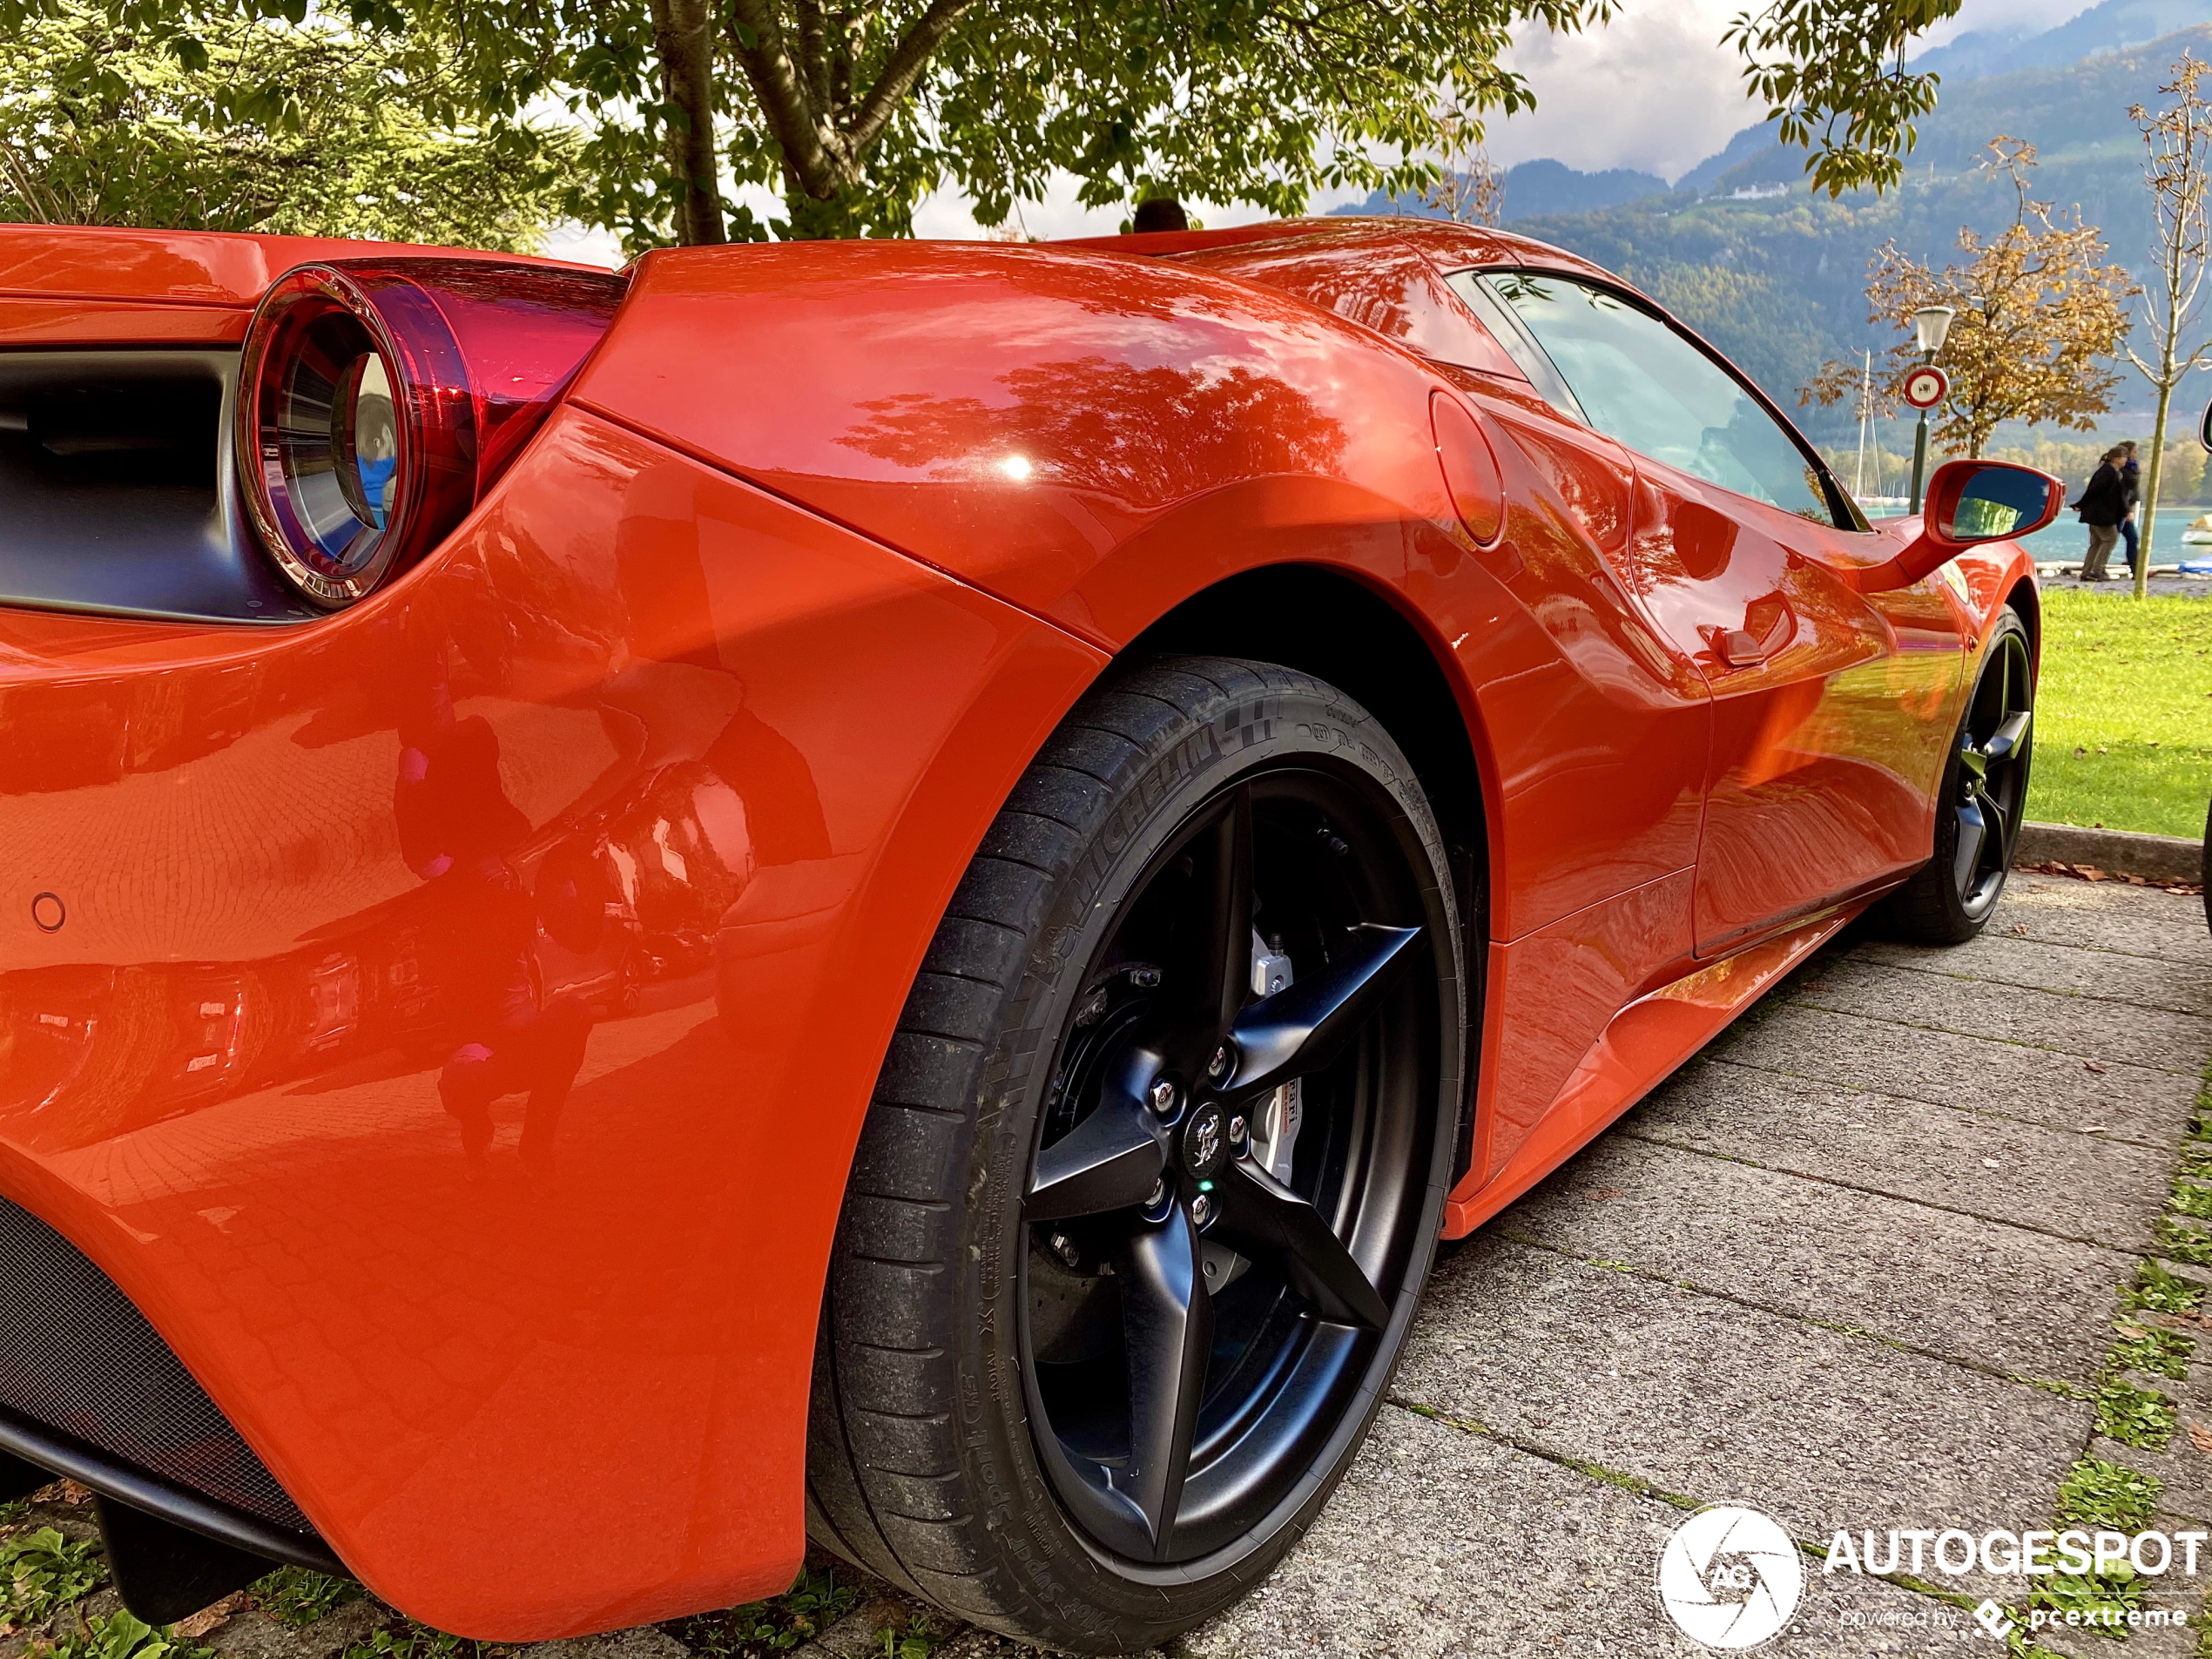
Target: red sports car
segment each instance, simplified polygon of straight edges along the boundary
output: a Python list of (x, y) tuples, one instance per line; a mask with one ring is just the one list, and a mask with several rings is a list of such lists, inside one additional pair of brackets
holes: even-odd
[(1843, 925), (1877, 902), (1912, 938), (1971, 937), (2003, 887), (2027, 776), (2039, 618), (2022, 534), (2056, 511), (2055, 480), (1978, 461), (1939, 470), (1925, 516), (1871, 525), (1770, 400), (1652, 303), (1579, 259), (1519, 237), (1444, 224), (1339, 219), (1030, 246), (880, 241), (656, 252), (619, 275), (537, 261), (275, 238), (0, 227), (0, 1500), (66, 1473), (98, 1494), (114, 1572), (134, 1608), (171, 1618), (285, 1561), (347, 1572), (433, 1625), (516, 1642), (659, 1620), (782, 1589), (809, 1538), (966, 1618), (1049, 1646), (1103, 1652), (1155, 1644), (1244, 1595), (1313, 1519), (1362, 1440), (1434, 1252), (1526, 1191)]

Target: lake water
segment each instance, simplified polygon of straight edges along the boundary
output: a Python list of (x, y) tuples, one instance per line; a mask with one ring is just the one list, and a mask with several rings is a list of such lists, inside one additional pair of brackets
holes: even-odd
[[(2151, 556), (2152, 566), (2177, 564), (2182, 558), (2212, 558), (2212, 545), (2187, 545), (2180, 539), (2191, 523), (2208, 509), (2198, 505), (2161, 509), (2155, 529), (2155, 543)], [(2087, 529), (2076, 521), (2071, 512), (2064, 512), (2057, 523), (2021, 542), (2038, 563), (2078, 563), (2087, 547)], [(1897, 510), (1867, 507), (1870, 517), (1889, 516)], [(2115, 548), (2112, 568), (2118, 568), (2124, 544)]]

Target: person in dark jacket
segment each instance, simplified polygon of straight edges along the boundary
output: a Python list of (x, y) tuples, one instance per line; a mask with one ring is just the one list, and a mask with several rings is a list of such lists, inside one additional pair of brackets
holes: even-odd
[(2081, 523), (2089, 529), (2089, 543), (2078, 576), (2083, 583), (2109, 580), (2105, 566), (2119, 538), (2118, 526), (2124, 516), (2123, 487), (2118, 464), (2125, 453), (2116, 447), (2107, 451), (2079, 499), (2073, 504)]
[(1190, 229), (1187, 215), (1177, 198), (1155, 195), (1138, 204), (1134, 213), (1133, 228), (1136, 233), (1179, 232)]
[(2119, 525), (2120, 533), (2125, 547), (2123, 563), (2132, 572), (2140, 556), (2140, 536), (2135, 510), (2141, 496), (2141, 469), (2137, 455), (2137, 444), (2128, 441), (2118, 447), (2125, 453), (2120, 466), (2122, 487), (2123, 516)]

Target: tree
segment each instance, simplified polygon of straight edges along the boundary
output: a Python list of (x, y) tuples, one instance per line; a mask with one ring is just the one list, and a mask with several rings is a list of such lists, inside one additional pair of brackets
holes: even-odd
[[(906, 233), (921, 197), (948, 182), (966, 194), (981, 224), (1001, 225), (1019, 202), (1040, 200), (1056, 172), (1073, 172), (1087, 205), (1135, 202), (1156, 192), (1296, 213), (1317, 189), (1341, 185), (1418, 194), (1438, 178), (1439, 107), (1480, 115), (1527, 107), (1527, 85), (1498, 61), (1515, 26), (1533, 22), (1568, 31), (1605, 23), (1615, 0), (347, 0), (356, 24), (426, 29), (455, 44), (452, 64), (480, 112), (503, 117), (558, 98), (589, 128), (568, 206), (582, 219), (619, 230), (631, 246), (737, 236)], [(1918, 116), (1934, 105), (1933, 78), (1905, 71), (1902, 52), (1913, 35), (1958, 10), (1959, 0), (1772, 0), (1731, 27), (1750, 83), (1810, 152), (1814, 182), (1831, 190), (1895, 182)], [(303, 18), (309, 0), (95, 0), (117, 18), (191, 37), (206, 17), (251, 8)], [(741, 185), (765, 185), (781, 196), (784, 214), (764, 226), (725, 194)], [(0, 33), (23, 16), (69, 0), (0, 0)]]
[(2166, 505), (2192, 503), (2203, 499), (2207, 455), (2193, 435), (2185, 441), (2167, 444), (2161, 452), (2155, 502)]
[(239, 18), (207, 29), (181, 53), (173, 37), (157, 31), (152, 39), (78, 0), (66, 0), (0, 46), (0, 219), (353, 236), (529, 251), (539, 245), (558, 201), (563, 162), (578, 148), (573, 133), (499, 119), (470, 128), (440, 121), (435, 109), (438, 68), (424, 41)]
[[(1940, 359), (1952, 381), (1949, 396), (1935, 413), (1934, 437), (1939, 446), (1979, 458), (2003, 421), (2090, 430), (2121, 377), (2108, 363), (2121, 347), (2130, 324), (2126, 301), (2136, 291), (2121, 266), (2101, 262), (2106, 250), (2097, 231), (2081, 224), (2078, 207), (2067, 219), (2027, 194), (2036, 152), (2032, 145), (2001, 135), (1990, 142), (1985, 170), (2013, 184), (2017, 194), (2015, 222), (1992, 239), (1962, 227), (1957, 243), (1969, 260), (1933, 270), (1887, 241), (1871, 260), (1866, 292), (1871, 321), (1905, 331), (1877, 378), (1878, 413), (1886, 414), (1901, 397), (1904, 379), (1922, 360), (1910, 333), (1913, 312), (1928, 306), (1950, 306), (1956, 313)], [(1858, 396), (1863, 368), (1858, 362), (1830, 361), (1800, 393), (1800, 402), (1829, 406)]]
[(1494, 226), (1502, 222), (1507, 171), (1489, 158), (1480, 145), (1481, 123), (1461, 111), (1450, 108), (1439, 116), (1438, 163), (1441, 172), (1421, 197), (1422, 205), (1454, 223)]
[(2158, 90), (2173, 102), (2154, 115), (2138, 103), (2128, 111), (2146, 145), (2145, 174), (2153, 194), (2157, 269), (2146, 293), (2145, 309), (2155, 352), (2149, 361), (2130, 347), (2128, 358), (2155, 390), (2155, 415), (2141, 510), (2141, 555), (2133, 573), (2137, 597), (2146, 595), (2149, 555), (2166, 458), (2168, 422), (2174, 391), (2190, 370), (2212, 360), (2212, 338), (2204, 334), (2201, 303), (2208, 256), (2207, 198), (2208, 172), (2212, 170), (2212, 107), (2197, 90), (2207, 65), (2187, 51), (2173, 66), (2174, 79)]

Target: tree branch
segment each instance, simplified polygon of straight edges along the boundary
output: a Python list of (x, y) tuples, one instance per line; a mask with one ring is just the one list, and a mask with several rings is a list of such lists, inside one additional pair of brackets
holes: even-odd
[[(733, 0), (733, 11), (742, 31), (732, 44), (782, 156), (786, 173), (794, 187), (816, 199), (827, 200), (849, 181), (849, 159), (815, 109), (808, 84), (792, 58), (771, 0)], [(750, 33), (753, 44), (747, 45), (742, 33)]]
[(824, 19), (819, 0), (793, 0), (798, 25), (799, 70), (806, 78), (812, 103), (820, 118), (832, 118), (829, 66)]
[(846, 133), (853, 156), (863, 154), (880, 134), (941, 43), (976, 0), (933, 0), (929, 8), (902, 37), (887, 65), (860, 104)]

